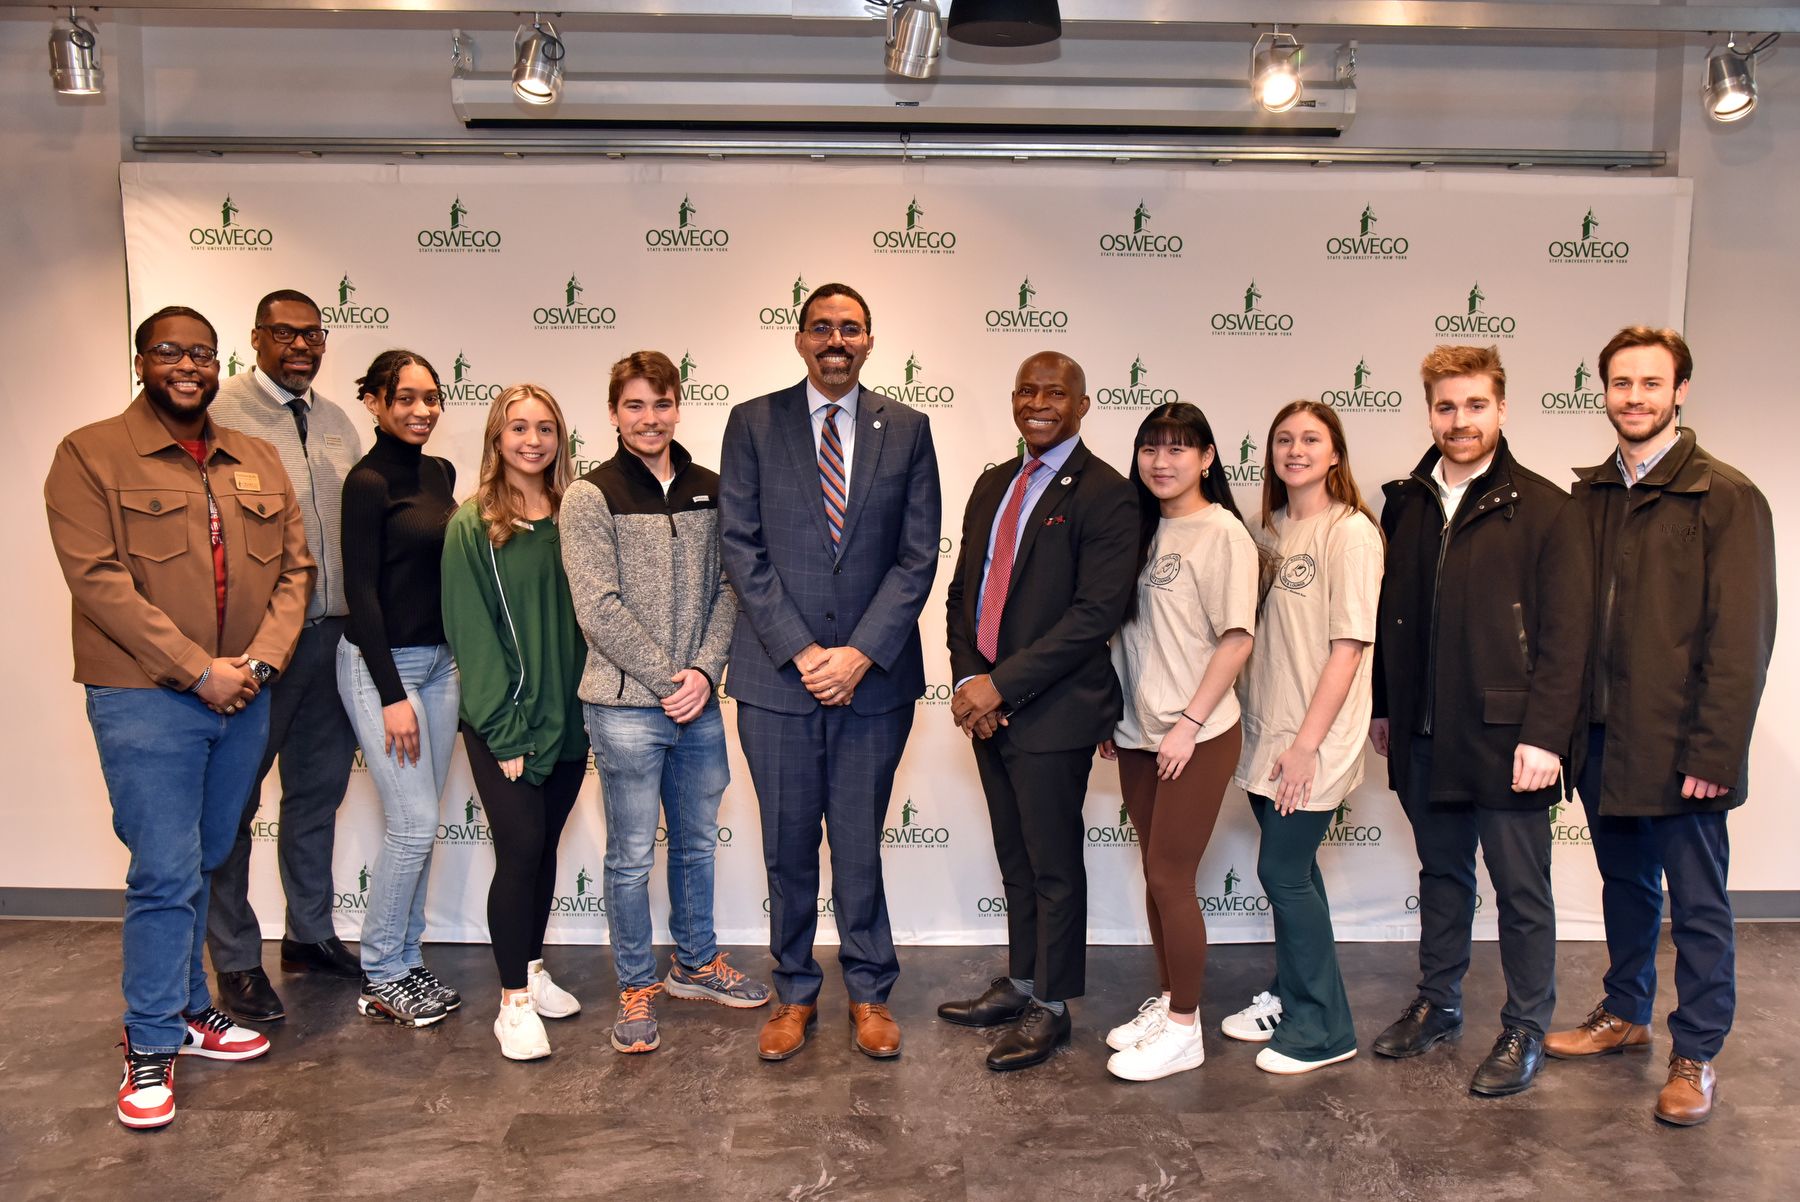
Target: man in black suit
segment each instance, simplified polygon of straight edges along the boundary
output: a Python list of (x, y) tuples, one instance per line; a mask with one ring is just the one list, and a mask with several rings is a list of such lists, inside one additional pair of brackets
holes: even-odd
[(1134, 587), (1139, 511), (1133, 486), (1080, 443), (1079, 426), (1090, 405), (1082, 367), (1065, 355), (1048, 351), (1028, 358), (1018, 371), (1011, 407), (1027, 453), (991, 468), (978, 479), (966, 508), (959, 561), (947, 595), (947, 632), (954, 679), (953, 718), (972, 741), (989, 811), (1008, 906), (1009, 970), (976, 999), (940, 1005), (939, 1016), (970, 1027), (1014, 1023), (987, 1055), (988, 1068), (1001, 1072), (1042, 1064), (1071, 1033), (1065, 1001), (1085, 992), (1086, 898), (1082, 809), (1096, 744), (1109, 737), (1122, 713), (1122, 692), (1107, 651)]
[(808, 368), (805, 381), (733, 408), (723, 438), (719, 505), (723, 563), (739, 604), (726, 688), (737, 703), (738, 729), (761, 812), (778, 1005), (758, 1040), (764, 1060), (783, 1060), (800, 1051), (814, 1022), (823, 973), (812, 952), (819, 910), (821, 826), (829, 831), (839, 952), (857, 1047), (873, 1058), (899, 1055), (902, 1034), (885, 1004), (899, 971), (887, 914), (881, 858), (881, 831), (897, 769), (925, 683), (917, 622), (935, 577), (941, 524), (939, 481), (928, 416), (858, 384), (860, 371), (873, 347), (871, 314), (861, 295), (844, 284), (826, 284), (805, 299), (794, 345)]

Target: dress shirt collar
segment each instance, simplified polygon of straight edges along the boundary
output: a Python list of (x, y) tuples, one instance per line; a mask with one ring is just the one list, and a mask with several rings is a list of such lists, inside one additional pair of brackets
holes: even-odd
[(1431, 477), (1444, 499), (1459, 498), (1467, 489), (1471, 483), (1485, 475), (1492, 466), (1495, 453), (1491, 452), (1460, 485), (1454, 486), (1449, 485), (1445, 473), (1445, 465), (1448, 460), (1441, 456), (1433, 468)]
[(854, 418), (859, 399), (860, 385), (839, 400), (831, 399), (817, 389), (809, 376), (805, 385), (809, 413), (818, 415), (824, 407), (835, 404), (840, 406)]
[(305, 394), (299, 395), (290, 392), (277, 383), (258, 366), (252, 369), (254, 378), (264, 393), (284, 408), (295, 400), (300, 400), (305, 408), (310, 410), (312, 402), (312, 391), (310, 387)]
[[(1076, 434), (1049, 448), (1037, 456), (1052, 473), (1060, 471), (1080, 441), (1080, 436)], [(1025, 450), (1021, 468), (1035, 456), (1028, 446)]]
[(1638, 465), (1634, 476), (1628, 468), (1621, 447), (1615, 452), (1615, 463), (1621, 479), (1630, 487), (1641, 481), (1666, 455), (1679, 441), (1680, 429), (1671, 423), (1668, 441), (1659, 449), (1646, 458)]

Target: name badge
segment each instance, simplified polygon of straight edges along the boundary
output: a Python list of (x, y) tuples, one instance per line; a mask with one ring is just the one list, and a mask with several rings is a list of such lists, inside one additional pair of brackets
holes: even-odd
[(236, 489), (241, 492), (261, 492), (259, 474), (251, 472), (238, 471), (234, 475), (234, 481)]
[(344, 445), (344, 439), (340, 436), (331, 434), (327, 434), (324, 439), (325, 445), (328, 449), (342, 449)]
[(691, 498), (691, 503), (699, 503), (708, 501), (710, 499), (709, 495), (698, 495)]

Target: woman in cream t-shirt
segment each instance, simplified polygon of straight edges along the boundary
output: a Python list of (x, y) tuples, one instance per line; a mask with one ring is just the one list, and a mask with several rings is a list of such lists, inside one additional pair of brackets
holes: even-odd
[(1382, 535), (1353, 481), (1342, 427), (1334, 411), (1318, 402), (1295, 401), (1278, 412), (1267, 441), (1263, 511), (1254, 533), (1276, 562), (1259, 617), (1256, 646), (1242, 690), (1244, 743), (1234, 780), (1247, 792), (1262, 834), (1257, 870), (1273, 912), (1277, 950), (1277, 986), (1222, 1024), (1227, 1036), (1270, 1043), (1257, 1056), (1257, 1066), (1273, 1073), (1301, 1073), (1352, 1057), (1358, 1049), (1337, 958), (1329, 906), (1315, 857), (1335, 809), (1363, 777), (1363, 747), (1371, 713), (1371, 655), (1384, 553)]
[(1259, 556), (1217, 463), (1211, 427), (1197, 406), (1177, 402), (1153, 409), (1137, 431), (1131, 475), (1140, 501), (1141, 529), (1137, 589), (1111, 653), (1125, 698), (1123, 717), (1100, 754), (1118, 759), (1123, 798), (1139, 839), (1146, 882), (1146, 909), (1163, 990), (1144, 1003), (1137, 1016), (1109, 1033), (1109, 1071), (1128, 1080), (1151, 1080), (1197, 1067), (1204, 1061), (1198, 1014), (1207, 948), (1206, 928), (1193, 883), (1240, 752), (1239, 704), (1231, 686), (1251, 652), (1257, 600)]

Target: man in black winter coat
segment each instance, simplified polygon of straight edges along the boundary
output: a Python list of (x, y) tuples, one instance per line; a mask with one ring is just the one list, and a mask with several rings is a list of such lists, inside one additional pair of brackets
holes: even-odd
[(1413, 1057), (1462, 1030), (1461, 983), (1470, 963), (1478, 843), (1497, 894), (1501, 960), (1509, 994), (1501, 1013), (1503, 1032), (1471, 1081), (1471, 1092), (1491, 1097), (1528, 1089), (1542, 1063), (1544, 1040), (1555, 1002), (1555, 939), (1549, 807), (1566, 796), (1565, 760), (1572, 759), (1581, 722), (1593, 599), (1593, 553), (1585, 522), (1566, 492), (1515, 462), (1500, 431), (1505, 419), (1505, 373), (1495, 348), (1439, 346), (1421, 365), (1434, 445), (1409, 477), (1387, 484), (1382, 525), (1388, 541), (1376, 646), (1372, 740), (1389, 761), (1389, 778), (1411, 821), (1421, 866), (1419, 890), (1421, 980), (1417, 999), (1373, 1044), (1380, 1056)]

